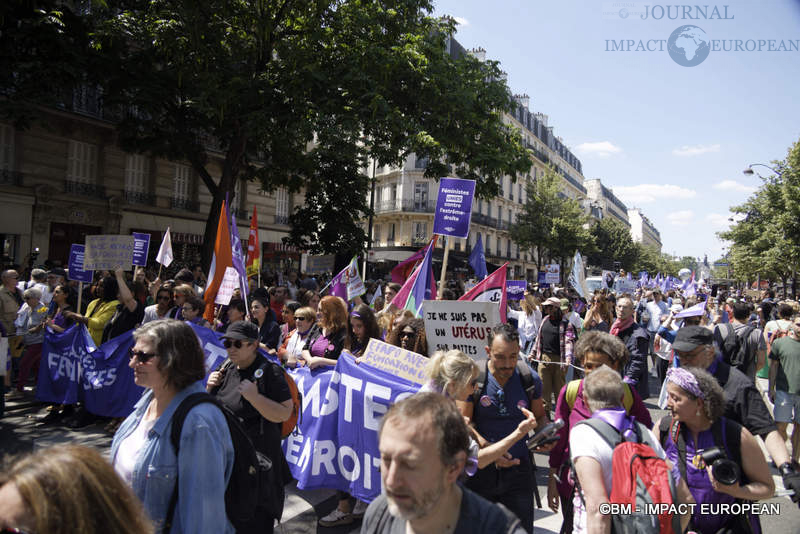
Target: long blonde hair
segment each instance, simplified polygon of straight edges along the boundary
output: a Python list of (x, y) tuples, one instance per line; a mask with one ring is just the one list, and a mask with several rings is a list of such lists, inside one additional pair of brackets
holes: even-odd
[(453, 349), (448, 351), (436, 351), (430, 358), (424, 370), (426, 374), (433, 382), (436, 387), (444, 394), (448, 394), (448, 389), (451, 385), (456, 389), (463, 387), (470, 381), (474, 373), (479, 370), (478, 366), (475, 361), (470, 358), (461, 351)]
[(95, 534), (117, 533), (126, 534), (152, 534), (155, 529), (147, 518), (140, 502), (129, 487), (122, 481), (108, 462), (95, 449), (79, 446), (54, 446), (20, 458), (0, 474), (0, 487), (13, 483), (24, 502), (32, 530), (39, 533), (60, 534), (76, 533)]

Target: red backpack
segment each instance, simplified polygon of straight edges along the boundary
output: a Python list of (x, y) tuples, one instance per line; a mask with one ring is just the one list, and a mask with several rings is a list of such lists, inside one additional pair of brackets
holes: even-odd
[[(624, 441), (619, 431), (613, 426), (603, 420), (590, 418), (576, 423), (590, 425), (613, 449), (612, 463), (613, 483), (609, 503), (629, 506), (629, 513), (612, 514), (612, 534), (669, 534), (681, 532), (679, 515), (670, 513), (669, 507), (677, 502), (676, 486), (666, 461), (656, 454), (647, 427), (636, 421), (635, 426), (637, 442)], [(663, 505), (663, 513), (654, 509), (654, 505)]]

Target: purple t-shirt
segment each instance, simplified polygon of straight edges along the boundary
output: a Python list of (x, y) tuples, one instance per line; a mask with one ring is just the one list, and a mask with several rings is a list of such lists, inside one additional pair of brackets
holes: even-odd
[(330, 343), (329, 339), (321, 334), (320, 336), (315, 339), (310, 348), (310, 352), (312, 356), (316, 357), (320, 357), (324, 356), (325, 351)]

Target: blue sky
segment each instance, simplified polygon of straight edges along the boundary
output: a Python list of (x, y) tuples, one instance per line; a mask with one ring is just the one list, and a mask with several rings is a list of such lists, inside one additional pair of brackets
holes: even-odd
[[(585, 178), (600, 178), (630, 207), (640, 207), (661, 232), (664, 252), (717, 259), (725, 245), (714, 234), (728, 226), (729, 207), (743, 202), (760, 183), (758, 177), (741, 174), (750, 163), (765, 163), (784, 158), (790, 145), (800, 137), (800, 51), (768, 52), (768, 42), (761, 51), (712, 51), (699, 66), (681, 67), (664, 51), (606, 51), (606, 40), (666, 40), (680, 25), (697, 25), (711, 39), (800, 40), (800, 0), (728, 1), (719, 4), (707, 3), (709, 16), (715, 6), (733, 20), (653, 20), (654, 6), (679, 5), (647, 2), (611, 2), (580, 0), (507, 0), (491, 2), (472, 0), (435, 0), (436, 15), (449, 14), (460, 22), (456, 38), (465, 48), (484, 47), (489, 58), (500, 62), (513, 92), (529, 94), (531, 110), (546, 113), (554, 130), (581, 160)], [(646, 21), (636, 14), (644, 11), (649, 5), (650, 15)], [(628, 9), (628, 17), (618, 15), (621, 8)], [(764, 167), (753, 168), (762, 174), (770, 174)]]

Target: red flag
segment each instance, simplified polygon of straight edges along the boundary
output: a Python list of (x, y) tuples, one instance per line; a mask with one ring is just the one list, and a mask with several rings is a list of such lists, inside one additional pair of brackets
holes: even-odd
[(258, 228), (256, 207), (254, 206), (249, 232), (248, 249), (246, 261), (246, 268), (247, 276), (257, 276), (260, 269), (260, 247), (258, 237)]
[(500, 317), (502, 322), (506, 323), (506, 316), (507, 300), (506, 287), (507, 269), (508, 261), (498, 269), (487, 276), (484, 280), (480, 282), (458, 300), (463, 301), (496, 302), (500, 305)]
[(208, 321), (213, 324), (214, 318), (215, 299), (224, 277), (227, 267), (233, 267), (232, 250), (227, 214), (226, 202), (223, 201), (220, 213), (213, 257), (208, 278), (207, 276), (208, 283), (203, 296), (206, 305), (204, 314), (204, 318)]
[[(425, 255), (428, 245), (427, 245), (407, 259), (401, 262), (391, 270), (391, 279), (393, 283), (404, 284), (420, 262), (422, 261)], [(432, 238), (435, 246), (438, 235), (434, 235)]]

